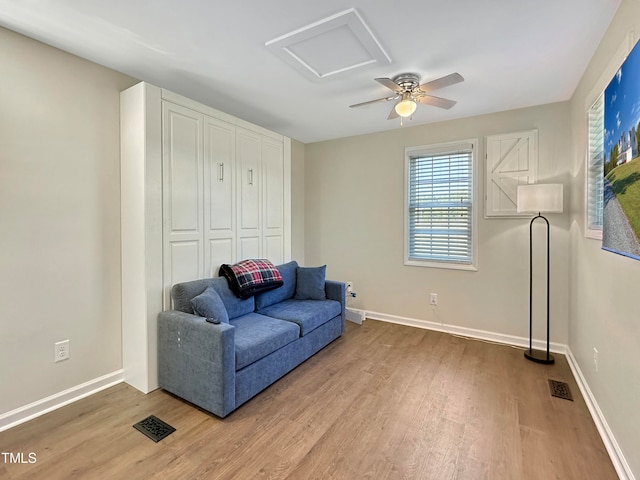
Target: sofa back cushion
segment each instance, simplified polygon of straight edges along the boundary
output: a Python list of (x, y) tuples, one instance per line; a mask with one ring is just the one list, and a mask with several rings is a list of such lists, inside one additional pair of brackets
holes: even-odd
[(276, 267), (280, 273), (283, 281), (283, 285), (272, 290), (255, 295), (256, 308), (259, 310), (266, 307), (283, 301), (292, 298), (296, 290), (297, 276), (296, 272), (297, 272), (298, 265), (296, 261), (292, 261)]
[(229, 319), (239, 317), (255, 310), (255, 303), (253, 297), (243, 300), (234, 295), (230, 288), (226, 279), (222, 277), (203, 279), (176, 284), (172, 287), (173, 308), (186, 313), (195, 314), (191, 304), (191, 300), (205, 291), (209, 286), (213, 287), (225, 306)]

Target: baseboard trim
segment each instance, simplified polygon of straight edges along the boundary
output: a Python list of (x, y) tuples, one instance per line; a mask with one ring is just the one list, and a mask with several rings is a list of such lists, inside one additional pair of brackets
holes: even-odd
[(45, 398), (0, 415), (0, 432), (4, 431), (35, 418), (108, 388), (122, 382), (123, 380), (123, 370), (119, 370), (103, 376), (102, 376)]
[[(430, 330), (438, 331), (455, 335), (507, 345), (521, 347), (525, 349), (529, 347), (529, 339), (527, 338), (458, 326), (411, 318), (369, 311), (365, 311), (365, 318), (393, 323)], [(550, 351), (561, 354), (566, 354), (567, 350), (567, 345), (551, 342), (550, 345)], [(533, 339), (532, 345), (534, 349), (546, 350), (546, 341)]]
[(604, 416), (570, 348), (568, 346), (566, 356), (571, 370), (589, 410), (601, 437), (618, 475), (623, 480), (635, 480), (635, 477), (631, 469)]

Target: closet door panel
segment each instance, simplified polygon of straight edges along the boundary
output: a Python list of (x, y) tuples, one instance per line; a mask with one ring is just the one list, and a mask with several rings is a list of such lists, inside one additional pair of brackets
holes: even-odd
[(281, 263), (284, 258), (284, 166), (283, 147), (282, 143), (265, 137), (262, 142), (262, 183), (263, 193), (262, 198), (263, 210), (262, 214), (263, 218), (263, 251), (266, 258), (277, 264)]
[(242, 129), (238, 129), (237, 134), (237, 155), (236, 159), (238, 168), (238, 176), (239, 228), (243, 231), (254, 231), (251, 233), (258, 233), (260, 228), (260, 171), (261, 139), (259, 135)]
[(271, 229), (277, 229), (282, 230), (283, 226), (284, 192), (284, 169), (283, 148), (282, 143), (277, 143), (265, 137), (262, 147), (262, 166), (264, 214), (264, 228), (268, 230)]
[(216, 276), (221, 263), (233, 263), (235, 258), (236, 204), (235, 192), (236, 162), (236, 143), (235, 126), (217, 119), (205, 117), (204, 159), (205, 181), (204, 194), (205, 222), (205, 276)]
[(239, 259), (256, 258), (261, 256), (261, 189), (260, 185), (261, 171), (261, 136), (253, 132), (238, 127), (236, 134), (237, 196), (237, 221), (238, 255)]
[(205, 191), (208, 195), (206, 206), (206, 225), (213, 235), (220, 235), (227, 236), (233, 233), (235, 222), (234, 214), (235, 202), (233, 197), (235, 172), (235, 128), (230, 124), (206, 117), (205, 132), (205, 168), (206, 180)]
[(258, 236), (247, 236), (238, 238), (238, 260), (253, 258), (262, 258), (261, 249), (261, 238)]
[(164, 153), (165, 190), (167, 198), (169, 232), (177, 234), (184, 233), (200, 233), (202, 229), (201, 211), (202, 193), (202, 167), (201, 130), (202, 119), (200, 115), (178, 106), (165, 103), (165, 119)]
[(282, 235), (278, 235), (276, 236), (266, 236), (264, 239), (264, 257), (268, 259), (276, 265), (280, 264), (285, 263), (284, 254), (284, 243)]
[(208, 268), (205, 272), (205, 277), (215, 277), (219, 276), (219, 267), (223, 264), (231, 264), (236, 262), (235, 251), (235, 238), (223, 238), (221, 239), (210, 239), (208, 243), (208, 255), (210, 260)]
[(169, 285), (173, 285), (177, 283), (189, 281), (202, 277), (201, 241), (174, 241), (169, 244), (169, 254), (170, 260), (168, 265), (170, 274)]
[(163, 224), (164, 275), (165, 294), (164, 307), (168, 308), (170, 304), (170, 287), (177, 282), (203, 278), (203, 150), (202, 146), (203, 116), (189, 109), (167, 102), (163, 102)]

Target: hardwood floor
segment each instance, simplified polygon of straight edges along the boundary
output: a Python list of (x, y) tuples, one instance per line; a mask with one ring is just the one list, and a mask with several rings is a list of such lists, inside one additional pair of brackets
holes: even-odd
[[(460, 338), (437, 332), (368, 320), (360, 326), (348, 322), (347, 333), (226, 418), (221, 420), (161, 390), (144, 395), (123, 383), (0, 434), (0, 451), (36, 455), (36, 463), (12, 463), (0, 460), (0, 478), (15, 479), (329, 479), (613, 479), (618, 478), (564, 357), (558, 355), (552, 367), (525, 361), (521, 350)], [(153, 414), (176, 428), (175, 432), (157, 444), (132, 428), (133, 424)], [(568, 382), (575, 402), (550, 396), (547, 378)]]

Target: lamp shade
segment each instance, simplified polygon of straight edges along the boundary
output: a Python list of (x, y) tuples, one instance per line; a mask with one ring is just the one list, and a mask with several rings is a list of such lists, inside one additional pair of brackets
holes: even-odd
[(402, 117), (410, 117), (415, 111), (417, 107), (417, 103), (410, 98), (408, 98), (401, 101), (395, 106), (395, 110), (398, 115)]
[(517, 213), (562, 213), (563, 209), (563, 184), (532, 184), (530, 185), (520, 185), (517, 189)]

